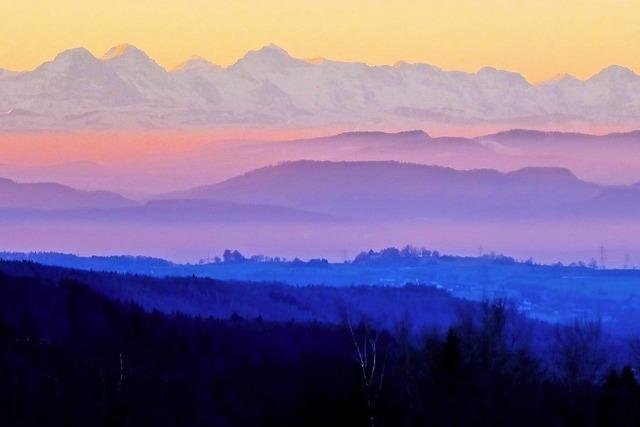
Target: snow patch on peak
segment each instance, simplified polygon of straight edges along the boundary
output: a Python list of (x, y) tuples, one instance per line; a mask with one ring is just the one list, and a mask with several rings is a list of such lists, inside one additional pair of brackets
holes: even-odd
[(75, 48), (71, 48), (63, 51), (56, 55), (56, 59), (73, 57), (74, 58), (86, 57), (95, 58), (86, 48), (82, 47), (77, 47)]
[(176, 66), (172, 71), (176, 72), (177, 71), (199, 70), (202, 71), (217, 71), (221, 70), (221, 67), (198, 55), (193, 55), (192, 57)]
[(82, 73), (90, 72), (89, 70), (96, 70), (101, 64), (99, 60), (85, 48), (80, 47), (66, 50), (58, 54), (52, 61), (46, 62), (39, 66), (35, 71), (39, 73), (42, 72), (51, 72), (55, 73), (72, 72), (77, 73), (79, 78)]
[(65, 63), (78, 62), (82, 61), (87, 62), (95, 61), (97, 59), (87, 49), (82, 47), (79, 47), (66, 50), (60, 53), (54, 58), (53, 62), (58, 63)]
[(632, 70), (628, 68), (617, 65), (613, 65), (605, 68), (595, 75), (588, 80), (588, 81), (592, 82), (597, 81), (622, 81), (627, 82), (640, 79), (640, 77)]
[(251, 50), (245, 54), (246, 55), (237, 62), (245, 60), (249, 58), (272, 58), (289, 59), (293, 59), (287, 51), (272, 43), (256, 50)]
[(250, 51), (242, 58), (229, 68), (233, 70), (237, 69), (242, 70), (251, 74), (269, 72), (276, 72), (281, 71), (290, 66), (310, 65), (303, 60), (297, 59), (289, 55), (287, 51), (273, 44), (270, 44), (257, 50)]
[(260, 51), (269, 51), (276, 52), (289, 56), (288, 52), (284, 49), (277, 45), (273, 43), (269, 43), (260, 49)]
[(498, 123), (502, 127), (531, 127), (561, 125), (618, 123), (626, 128), (635, 127), (640, 117), (640, 76), (627, 68), (616, 66), (606, 68), (589, 80), (579, 80), (571, 76), (563, 76), (558, 80), (531, 84), (520, 74), (487, 66), (475, 72), (448, 71), (428, 64), (399, 62), (394, 65), (372, 65), (319, 58), (308, 60), (293, 57), (279, 46), (271, 44), (249, 52), (232, 66), (221, 68), (200, 57), (194, 57), (181, 64), (170, 73), (139, 49), (128, 43), (111, 48), (100, 60), (83, 48), (67, 50), (35, 70), (13, 76), (0, 70), (0, 111), (25, 109), (42, 115), (42, 119), (21, 122), (4, 119), (0, 126), (18, 126), (47, 127), (50, 122), (59, 127), (101, 126), (139, 123), (143, 126), (191, 126), (247, 123), (251, 124), (298, 123), (302, 126), (340, 128), (413, 128), (439, 123), (458, 126), (463, 123)]
[(128, 44), (122, 44), (112, 48), (102, 56), (102, 60), (111, 67), (123, 78), (128, 81), (132, 77), (138, 80), (144, 77), (150, 78), (154, 74), (158, 79), (161, 75), (166, 74), (166, 70), (152, 59), (143, 51), (132, 45)]
[(514, 83), (516, 84), (529, 85), (529, 83), (521, 74), (514, 72), (502, 70), (497, 69), (493, 67), (486, 66), (480, 69), (476, 74), (479, 77), (488, 79), (496, 81), (500, 81)]
[(123, 57), (135, 57), (144, 58), (148, 60), (150, 59), (147, 54), (138, 48), (128, 43), (125, 43), (120, 45), (113, 47), (106, 52), (102, 57), (103, 60), (108, 61), (118, 58)]

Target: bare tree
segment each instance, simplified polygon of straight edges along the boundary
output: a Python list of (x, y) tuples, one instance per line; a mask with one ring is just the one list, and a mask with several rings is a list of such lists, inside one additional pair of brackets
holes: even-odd
[(375, 427), (376, 423), (376, 407), (384, 381), (386, 360), (380, 360), (382, 351), (379, 347), (380, 336), (379, 332), (372, 330), (366, 323), (362, 323), (358, 331), (354, 330), (349, 316), (347, 316), (347, 325), (355, 348), (354, 359), (358, 366), (360, 372), (361, 382), (361, 386), (367, 409), (370, 427)]
[(572, 324), (557, 327), (555, 335), (556, 357), (556, 367), (565, 381), (571, 385), (577, 385), (581, 383), (596, 381), (601, 373), (606, 361), (606, 356), (603, 343), (601, 319), (593, 320), (586, 320), (575, 320)]

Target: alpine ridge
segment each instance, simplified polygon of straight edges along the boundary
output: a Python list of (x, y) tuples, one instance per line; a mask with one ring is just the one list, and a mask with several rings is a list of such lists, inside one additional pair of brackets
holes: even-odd
[(485, 66), (475, 73), (447, 71), (431, 65), (399, 62), (392, 66), (377, 66), (324, 59), (311, 61), (292, 57), (282, 48), (272, 44), (249, 52), (229, 67), (223, 68), (197, 56), (168, 72), (141, 50), (128, 44), (113, 47), (99, 59), (83, 47), (67, 50), (32, 71), (17, 73), (0, 71), (0, 111), (21, 111), (26, 114), (0, 114), (0, 129), (149, 128), (182, 128), (243, 125), (263, 127), (288, 126), (363, 128), (402, 128), (423, 127), (433, 124), (456, 126), (491, 124), (505, 129), (517, 127), (536, 128), (562, 127), (587, 128), (603, 124), (616, 128), (632, 128), (640, 118), (640, 77), (628, 68), (612, 65), (583, 81), (569, 75), (534, 85), (517, 73)]

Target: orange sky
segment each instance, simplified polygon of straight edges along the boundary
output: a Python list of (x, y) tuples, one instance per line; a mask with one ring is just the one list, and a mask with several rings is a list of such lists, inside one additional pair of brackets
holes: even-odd
[(584, 78), (611, 64), (624, 65), (640, 73), (640, 0), (300, 0), (122, 0), (100, 1), (78, 0), (5, 0), (0, 3), (0, 67), (19, 70), (32, 68), (66, 48), (84, 46), (99, 56), (112, 46), (126, 41), (136, 45), (169, 69), (193, 54), (198, 54), (224, 66), (232, 63), (249, 50), (273, 42), (299, 57), (323, 56), (338, 60), (361, 61), (373, 64), (390, 64), (400, 60), (429, 63), (448, 69), (475, 71), (485, 65), (522, 72), (530, 81), (540, 81), (565, 72)]

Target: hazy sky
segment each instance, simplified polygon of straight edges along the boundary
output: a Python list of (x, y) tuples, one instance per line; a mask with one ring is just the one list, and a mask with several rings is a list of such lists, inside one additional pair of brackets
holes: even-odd
[(111, 46), (125, 42), (137, 45), (164, 66), (170, 68), (193, 54), (198, 54), (224, 66), (232, 63), (249, 50), (273, 42), (299, 57), (323, 56), (338, 60), (361, 61), (373, 64), (391, 64), (399, 60), (430, 63), (448, 69), (475, 71), (485, 65), (517, 71), (534, 82), (565, 72), (584, 78), (611, 64), (619, 64), (640, 71), (640, 0), (298, 0), (103, 0), (0, 0), (0, 67), (19, 70), (32, 68), (62, 50), (82, 45), (100, 56)]

